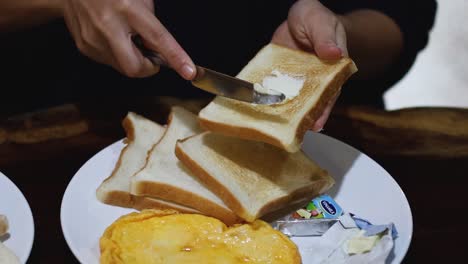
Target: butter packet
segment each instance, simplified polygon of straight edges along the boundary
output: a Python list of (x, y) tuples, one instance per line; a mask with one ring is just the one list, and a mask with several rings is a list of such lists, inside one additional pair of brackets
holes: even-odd
[(298, 210), (292, 214), (292, 217), (296, 219), (336, 219), (340, 217), (343, 213), (342, 208), (328, 195), (322, 195), (315, 198), (308, 203), (307, 206)]
[[(328, 195), (322, 195), (315, 198), (302, 208), (272, 223), (273, 227), (288, 236), (320, 236), (327, 232), (329, 228), (339, 221), (340, 216), (343, 215), (343, 209)], [(353, 226), (355, 222), (351, 219)]]

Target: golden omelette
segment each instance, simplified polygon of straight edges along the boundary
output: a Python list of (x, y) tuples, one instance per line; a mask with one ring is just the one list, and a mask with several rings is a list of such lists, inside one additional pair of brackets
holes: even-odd
[(158, 210), (145, 210), (139, 213), (132, 213), (121, 217), (107, 228), (100, 240), (101, 256), (100, 260), (101, 264), (112, 263), (126, 263), (131, 264), (142, 263), (146, 264), (159, 263), (184, 263), (229, 264), (233, 263), (294, 264), (300, 263), (301, 259), (297, 248), (293, 242), (280, 232), (275, 230), (268, 224), (260, 220), (249, 224), (237, 225), (229, 228), (223, 223), (215, 218), (194, 214), (180, 214), (171, 210), (162, 211)]

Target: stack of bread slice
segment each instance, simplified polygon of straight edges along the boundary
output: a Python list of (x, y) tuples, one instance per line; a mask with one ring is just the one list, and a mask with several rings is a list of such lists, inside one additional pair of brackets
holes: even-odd
[(126, 132), (126, 145), (121, 152), (116, 165), (112, 173), (99, 187), (96, 193), (99, 200), (105, 203), (123, 207), (134, 208), (140, 210), (148, 208), (173, 209), (186, 213), (198, 213), (198, 211), (183, 205), (155, 198), (134, 195), (130, 193), (130, 183), (131, 177), (145, 167), (148, 153), (153, 147), (162, 137), (165, 131), (164, 127), (145, 118), (134, 113), (130, 112), (123, 121), (122, 124)]
[(258, 82), (272, 70), (278, 70), (305, 78), (304, 84), (298, 96), (275, 105), (254, 105), (223, 98), (217, 98), (197, 115), (179, 107), (173, 107), (166, 128), (130, 112), (123, 122), (127, 135), (127, 145), (122, 151), (113, 173), (97, 189), (97, 198), (107, 204), (138, 209), (151, 208), (171, 208), (182, 212), (203, 214), (215, 217), (228, 224), (244, 221), (252, 222), (268, 213), (308, 200), (328, 190), (334, 182), (330, 175), (300, 150), (304, 127), (310, 125), (324, 107), (325, 101), (335, 94), (344, 82), (355, 70), (354, 64), (348, 57), (335, 62), (320, 61), (313, 55), (296, 51), (270, 44), (261, 50), (238, 76), (253, 82)]

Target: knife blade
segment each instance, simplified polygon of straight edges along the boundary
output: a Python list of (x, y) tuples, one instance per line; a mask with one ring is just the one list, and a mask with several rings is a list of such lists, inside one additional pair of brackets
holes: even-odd
[(260, 93), (254, 89), (254, 84), (250, 82), (208, 69), (200, 66), (196, 66), (197, 74), (192, 83), (195, 86), (210, 93), (229, 98), (250, 103), (263, 104), (271, 104), (283, 101), (285, 97), (284, 94), (280, 94), (276, 95)]
[[(213, 94), (245, 102), (259, 104), (272, 104), (282, 102), (285, 98), (285, 94), (268, 94), (259, 92), (254, 89), (254, 84), (250, 82), (237, 78), (203, 67), (196, 65), (196, 69), (197, 73), (195, 78), (191, 81), (193, 85), (198, 88)], [(135, 36), (133, 40), (135, 44), (140, 50), (144, 56), (148, 58), (152, 63), (161, 66), (170, 67), (166, 60), (159, 54), (145, 47), (142, 40), (139, 36)]]

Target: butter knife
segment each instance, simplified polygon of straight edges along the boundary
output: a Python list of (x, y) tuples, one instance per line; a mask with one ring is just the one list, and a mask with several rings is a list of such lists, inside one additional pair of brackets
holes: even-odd
[[(282, 102), (285, 98), (285, 94), (268, 94), (259, 92), (254, 89), (254, 84), (250, 82), (237, 78), (203, 67), (196, 65), (196, 77), (192, 80), (192, 84), (196, 87), (213, 94), (245, 102), (259, 104), (272, 104)], [(137, 36), (132, 39), (136, 45), (145, 57), (147, 57), (153, 64), (171, 68), (167, 62), (160, 54), (145, 47), (140, 37)]]

